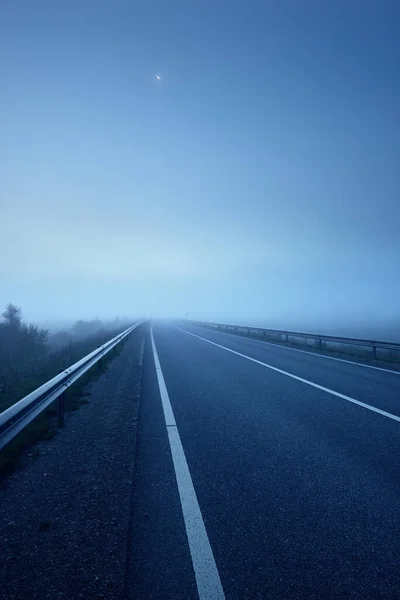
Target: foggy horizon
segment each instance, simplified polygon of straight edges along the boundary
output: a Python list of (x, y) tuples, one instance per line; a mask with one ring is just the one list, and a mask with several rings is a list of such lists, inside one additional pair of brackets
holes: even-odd
[(398, 23), (400, 8), (396, 2), (304, 2), (300, 8), (295, 2), (173, 3), (88, 2), (58, 5), (48, 1), (6, 0), (0, 9), (0, 64), (3, 92), (0, 99), (1, 157), (0, 184), (0, 313), (9, 301), (21, 307), (24, 320), (38, 324), (78, 320), (147, 317), (195, 319), (400, 341), (400, 225), (399, 176), (400, 153), (399, 118), (400, 94)]

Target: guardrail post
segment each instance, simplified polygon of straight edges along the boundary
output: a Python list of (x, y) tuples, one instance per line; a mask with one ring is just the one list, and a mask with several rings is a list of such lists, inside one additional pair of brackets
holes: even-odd
[(57, 404), (57, 411), (58, 427), (62, 427), (64, 423), (65, 409), (65, 392), (64, 392), (58, 397)]
[(285, 336), (285, 340), (287, 344), (288, 342), (288, 335), (286, 332)]
[(374, 345), (372, 346), (373, 352), (373, 356), (375, 359), (377, 355), (376, 352), (376, 346)]

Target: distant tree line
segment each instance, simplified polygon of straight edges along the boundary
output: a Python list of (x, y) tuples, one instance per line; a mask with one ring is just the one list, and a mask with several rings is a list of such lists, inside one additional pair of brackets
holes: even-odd
[(102, 331), (106, 331), (111, 332), (126, 329), (129, 325), (126, 320), (124, 320), (117, 318), (109, 322), (103, 322), (97, 318), (91, 321), (77, 320), (69, 330), (59, 331), (49, 336), (48, 343), (51, 348), (56, 349), (67, 345), (75, 341), (79, 341), (97, 334)]
[(97, 319), (93, 321), (77, 321), (69, 331), (63, 331), (50, 335), (48, 330), (27, 323), (23, 321), (21, 309), (10, 302), (6, 307), (1, 316), (0, 325), (0, 412), (17, 401), (55, 375), (62, 370), (66, 368), (124, 329), (128, 326), (127, 322), (118, 319), (106, 324)]

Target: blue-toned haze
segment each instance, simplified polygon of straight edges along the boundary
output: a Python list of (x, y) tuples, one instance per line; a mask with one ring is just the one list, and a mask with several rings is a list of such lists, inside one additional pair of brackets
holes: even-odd
[(114, 0), (50, 1), (2, 0), (0, 10), (0, 307), (11, 301), (21, 306), (27, 319), (36, 321), (145, 314), (254, 323), (267, 326), (400, 338), (400, 67), (400, 4), (396, 1), (291, 1), (229, 2), (200, 0), (149, 2)]

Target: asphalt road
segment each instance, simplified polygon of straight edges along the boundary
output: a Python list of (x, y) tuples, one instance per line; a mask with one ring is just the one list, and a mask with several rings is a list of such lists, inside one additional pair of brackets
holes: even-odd
[(399, 490), (400, 374), (344, 362), (192, 326), (156, 324), (146, 342), (133, 499), (132, 543), (127, 590), (136, 599), (281, 599), (400, 599), (400, 519)]

